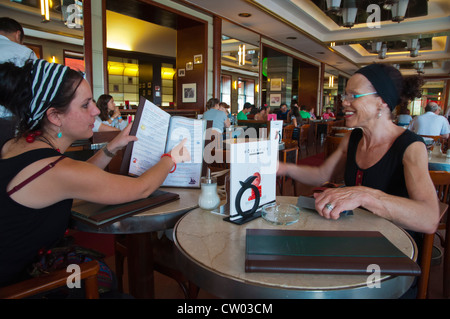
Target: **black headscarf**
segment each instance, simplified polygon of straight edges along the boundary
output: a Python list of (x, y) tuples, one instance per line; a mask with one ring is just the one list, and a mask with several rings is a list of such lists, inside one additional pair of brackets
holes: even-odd
[(402, 78), (400, 71), (391, 66), (380, 64), (375, 63), (362, 68), (355, 72), (362, 74), (369, 80), (376, 90), (379, 96), (381, 96), (388, 105), (392, 111), (396, 107), (400, 101), (400, 93), (392, 78), (393, 75), (398, 78), (398, 77)]

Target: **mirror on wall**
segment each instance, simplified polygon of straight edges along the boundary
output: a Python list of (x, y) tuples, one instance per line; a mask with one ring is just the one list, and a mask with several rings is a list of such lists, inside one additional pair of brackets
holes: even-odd
[(259, 86), (259, 70), (260, 48), (260, 35), (227, 21), (222, 20), (222, 39), (221, 62), (221, 71), (220, 100), (230, 106), (229, 112), (236, 113), (242, 110), (244, 103), (248, 102), (258, 107), (260, 103), (258, 100)]

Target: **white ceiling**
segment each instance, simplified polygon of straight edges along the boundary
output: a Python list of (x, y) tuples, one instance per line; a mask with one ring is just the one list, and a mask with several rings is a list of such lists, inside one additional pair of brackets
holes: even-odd
[[(360, 67), (374, 62), (403, 64), (418, 61), (429, 61), (434, 63), (428, 63), (432, 68), (424, 68), (424, 76), (448, 76), (450, 72), (450, 0), (428, 0), (428, 15), (421, 17), (406, 19), (400, 23), (388, 21), (380, 23), (380, 28), (370, 28), (365, 24), (356, 25), (350, 29), (338, 26), (323, 12), (309, 0), (182, 0), (183, 3), (190, 4), (224, 18), (238, 25), (298, 51), (306, 55), (336, 68), (345, 73), (350, 75)], [(433, 38), (433, 49), (419, 51), (419, 56), (415, 58), (410, 57), (409, 51), (392, 53), (388, 52), (385, 59), (379, 59), (377, 54), (369, 52), (359, 44), (367, 41), (400, 40), (415, 37), (429, 37), (433, 35), (441, 35), (437, 38)], [(338, 43), (349, 42), (354, 44), (330, 46), (331, 40)], [(404, 74), (415, 73), (415, 69), (401, 70)], [(240, 17), (239, 13), (251, 13), (249, 18)], [(225, 26), (223, 34), (227, 30)]]
[[(402, 23), (390, 22), (382, 22), (380, 29), (370, 28), (365, 25), (357, 25), (351, 29), (338, 26), (309, 0), (172, 0), (196, 7), (224, 18), (223, 33), (229, 36), (259, 47), (259, 35), (297, 51), (308, 57), (327, 64), (327, 68), (334, 67), (342, 73), (350, 75), (360, 67), (373, 62), (390, 63), (413, 63), (417, 61), (428, 61), (424, 76), (440, 77), (448, 77), (450, 73), (450, 0), (428, 0), (428, 16), (406, 19)], [(51, 32), (56, 40), (81, 44), (83, 40), (82, 30), (69, 29), (52, 21), (45, 24), (40, 23), (40, 16), (36, 9), (29, 9), (25, 13), (24, 6), (7, 0), (0, 0), (1, 15), (11, 16), (23, 24), (27, 35), (39, 38), (45, 32)], [(415, 58), (409, 57), (409, 51), (393, 53), (388, 52), (386, 58), (382, 60), (359, 44), (373, 40), (404, 39), (416, 36), (423, 38), (438, 35), (432, 42), (432, 49), (419, 51), (419, 56)], [(339, 43), (350, 42), (354, 44), (330, 47), (331, 40)], [(241, 12), (252, 13), (248, 19), (238, 16)], [(409, 70), (402, 69), (403, 74), (416, 73), (411, 67)]]

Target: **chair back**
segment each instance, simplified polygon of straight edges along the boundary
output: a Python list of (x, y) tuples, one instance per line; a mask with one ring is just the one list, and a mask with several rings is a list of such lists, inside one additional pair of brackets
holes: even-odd
[(283, 140), (285, 140), (289, 141), (293, 140), (293, 134), (295, 126), (292, 124), (288, 125), (283, 128)]
[(343, 139), (343, 137), (333, 136), (329, 135), (326, 137), (324, 155), (325, 155), (325, 159), (329, 157), (338, 147), (338, 146)]
[(439, 136), (429, 135), (421, 135), (419, 136), (431, 138), (435, 141), (433, 142), (437, 142), (440, 138), (441, 140), (441, 136), (437, 135)]
[(450, 186), (450, 172), (444, 171), (430, 171), (430, 176), (436, 189), (437, 194), (440, 201), (444, 203), (449, 204), (450, 202), (449, 194)]
[(299, 145), (306, 144), (307, 144), (308, 138), (309, 128), (310, 130), (311, 125), (309, 124), (305, 124), (300, 127), (299, 140)]

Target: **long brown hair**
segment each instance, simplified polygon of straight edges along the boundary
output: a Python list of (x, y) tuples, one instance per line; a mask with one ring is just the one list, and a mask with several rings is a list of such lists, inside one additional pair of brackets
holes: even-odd
[(108, 120), (110, 116), (115, 112), (113, 111), (108, 110), (108, 105), (109, 101), (113, 98), (112, 96), (107, 94), (102, 94), (98, 99), (96, 104), (100, 112), (99, 116), (102, 121), (104, 121)]

